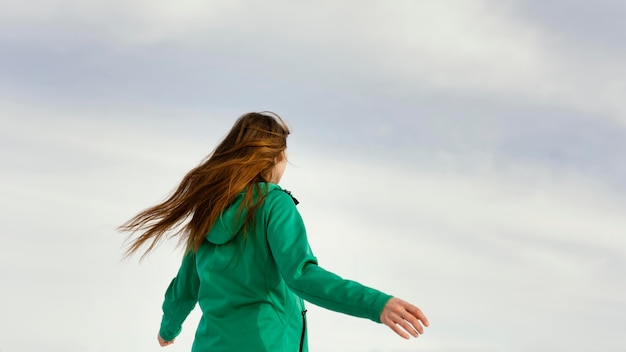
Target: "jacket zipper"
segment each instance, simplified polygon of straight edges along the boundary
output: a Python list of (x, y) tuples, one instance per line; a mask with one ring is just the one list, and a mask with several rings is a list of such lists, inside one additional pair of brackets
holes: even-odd
[(299, 351), (302, 352), (303, 350), (305, 336), (306, 330), (306, 314), (307, 310), (303, 310), (305, 311), (302, 311), (302, 330), (300, 342), (300, 346)]

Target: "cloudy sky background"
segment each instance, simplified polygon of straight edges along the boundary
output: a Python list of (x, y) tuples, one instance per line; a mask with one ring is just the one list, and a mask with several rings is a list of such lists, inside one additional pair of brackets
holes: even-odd
[[(114, 229), (137, 212), (161, 200), (213, 148), (239, 115), (249, 111), (273, 110), (283, 116), (292, 128), (289, 145), (290, 164), (281, 183), (298, 197), (314, 251), (325, 268), (416, 303), (433, 323), (423, 337), (405, 342), (383, 326), (309, 306), (310, 344), (312, 351), (624, 351), (626, 347), (626, 216), (626, 23), (626, 4), (618, 1), (440, 1), (318, 1), (314, 3), (279, 1), (14, 1), (0, 0), (0, 278), (0, 352), (40, 351), (155, 351), (162, 296), (179, 263), (182, 253), (168, 242), (143, 262), (120, 259), (123, 239)], [(199, 314), (191, 314), (179, 339), (167, 351), (189, 351)]]

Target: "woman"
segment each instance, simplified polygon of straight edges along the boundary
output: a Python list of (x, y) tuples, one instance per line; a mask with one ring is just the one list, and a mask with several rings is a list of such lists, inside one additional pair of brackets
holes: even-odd
[(167, 235), (178, 236), (186, 245), (186, 252), (178, 273), (166, 291), (158, 340), (162, 347), (173, 343), (186, 317), (198, 302), (203, 312), (196, 332), (192, 351), (307, 351), (306, 314), (303, 299), (325, 308), (385, 324), (403, 338), (416, 337), (423, 333), (423, 326), (428, 326), (428, 320), (418, 308), (404, 301), (353, 281), (346, 280), (319, 267), (308, 243), (303, 222), (296, 208), (297, 201), (278, 185), (286, 166), (286, 140), (290, 130), (278, 115), (267, 113), (247, 113), (238, 119), (228, 134), (208, 158), (187, 174), (172, 195), (162, 203), (143, 211), (121, 226), (121, 230), (140, 234), (130, 244), (127, 254), (132, 254), (148, 243), (144, 257)]

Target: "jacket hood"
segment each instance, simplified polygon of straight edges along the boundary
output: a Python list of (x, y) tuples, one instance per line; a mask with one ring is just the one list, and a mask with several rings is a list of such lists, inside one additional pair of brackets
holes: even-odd
[[(238, 214), (240, 205), (243, 201), (244, 195), (244, 190), (237, 195), (235, 199), (222, 213), (218, 218), (213, 226), (206, 235), (206, 239), (212, 244), (221, 245), (231, 241), (242, 228), (247, 214), (247, 209), (243, 209), (242, 213)], [(276, 189), (281, 190), (281, 187), (276, 184), (270, 183), (259, 183), (261, 193), (265, 196), (272, 190)], [(258, 200), (257, 189), (255, 186), (254, 191), (254, 200)]]

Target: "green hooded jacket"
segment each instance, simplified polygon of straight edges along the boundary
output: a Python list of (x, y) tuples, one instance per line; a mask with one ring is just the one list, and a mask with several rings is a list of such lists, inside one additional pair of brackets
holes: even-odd
[(353, 281), (346, 280), (320, 267), (308, 243), (304, 224), (291, 195), (274, 183), (260, 184), (263, 193), (267, 191), (265, 200), (255, 213), (255, 221), (247, 228), (247, 237), (243, 233), (243, 221), (239, 221), (237, 212), (243, 198), (242, 192), (230, 207), (226, 209), (207, 235), (205, 243), (195, 252), (190, 252), (184, 257), (178, 273), (167, 289), (164, 300), (160, 336), (167, 341), (174, 339), (180, 332), (182, 324), (197, 302), (202, 310), (202, 316), (198, 325), (193, 345), (192, 352), (213, 351), (258, 351), (287, 352), (308, 351), (306, 331), (306, 311), (303, 300), (328, 309), (358, 317), (367, 318), (379, 323), (382, 310), (391, 296)]

